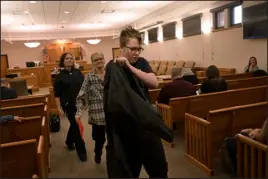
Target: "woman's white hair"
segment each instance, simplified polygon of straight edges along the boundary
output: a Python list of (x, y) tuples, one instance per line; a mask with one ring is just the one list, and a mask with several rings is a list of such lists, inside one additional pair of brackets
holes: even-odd
[(182, 68), (174, 67), (172, 67), (171, 71), (171, 75), (172, 79), (181, 77), (181, 72)]

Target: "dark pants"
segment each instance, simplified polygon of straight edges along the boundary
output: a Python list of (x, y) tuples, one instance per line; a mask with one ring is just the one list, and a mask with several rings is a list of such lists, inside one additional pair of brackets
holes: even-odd
[[(164, 151), (162, 143), (160, 138), (154, 134), (150, 132), (144, 134), (140, 140), (129, 140), (128, 145), (124, 142), (123, 146), (126, 157), (127, 162), (129, 169), (133, 176), (134, 179), (139, 177), (142, 166), (143, 165), (150, 178), (167, 178), (168, 169)], [(111, 146), (107, 146), (107, 163), (108, 177), (111, 178), (124, 178), (129, 177), (126, 171), (125, 173), (124, 170), (119, 168), (125, 168), (121, 162), (116, 161), (116, 159), (113, 155), (113, 149), (108, 148)]]
[(96, 156), (100, 156), (102, 155), (102, 151), (105, 141), (106, 141), (105, 136), (105, 125), (99, 125), (93, 124), (92, 127), (92, 138), (95, 142), (95, 147), (94, 151)]
[(66, 106), (62, 105), (62, 109), (63, 109), (70, 123), (70, 125), (67, 136), (66, 141), (66, 143), (71, 145), (74, 144), (75, 144), (76, 150), (78, 154), (85, 154), (86, 152), (85, 144), (80, 134), (80, 132), (78, 124), (77, 124), (75, 119), (76, 109), (77, 111), (75, 104), (67, 104)]

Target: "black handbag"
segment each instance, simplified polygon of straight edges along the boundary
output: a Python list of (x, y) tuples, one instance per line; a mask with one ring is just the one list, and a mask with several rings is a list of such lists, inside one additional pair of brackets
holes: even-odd
[(60, 117), (56, 114), (54, 114), (50, 116), (50, 131), (53, 132), (59, 132), (60, 130)]

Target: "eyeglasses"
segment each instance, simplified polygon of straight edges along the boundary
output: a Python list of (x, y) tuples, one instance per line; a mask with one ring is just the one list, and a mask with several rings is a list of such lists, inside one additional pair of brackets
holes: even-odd
[(137, 52), (141, 53), (144, 49), (141, 47), (132, 47), (124, 46), (131, 50), (132, 53), (136, 53)]

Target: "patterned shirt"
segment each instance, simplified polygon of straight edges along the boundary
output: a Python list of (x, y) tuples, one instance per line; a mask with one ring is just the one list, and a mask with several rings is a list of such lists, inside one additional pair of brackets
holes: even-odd
[(89, 109), (88, 110), (88, 115), (89, 119), (88, 123), (91, 124), (101, 125), (105, 125), (105, 117), (103, 101), (103, 82), (101, 78), (94, 72), (89, 72), (85, 77), (84, 81), (78, 95), (76, 100), (76, 104), (77, 110), (76, 115), (82, 116), (83, 110)]

